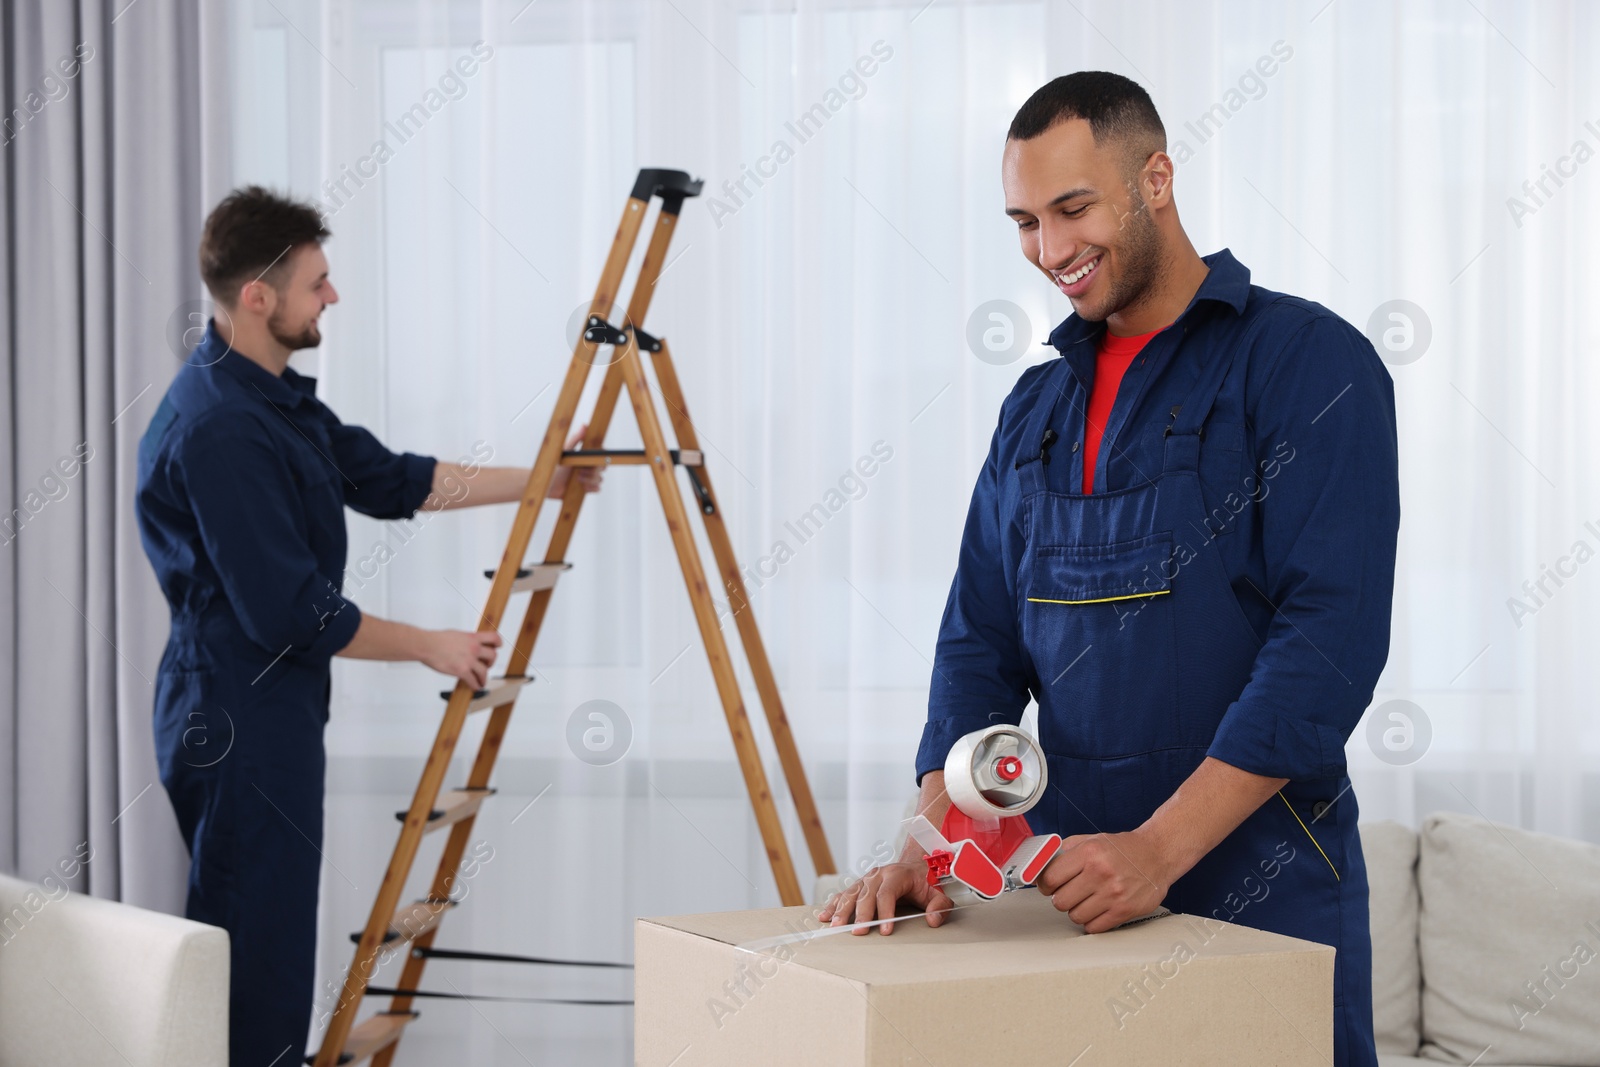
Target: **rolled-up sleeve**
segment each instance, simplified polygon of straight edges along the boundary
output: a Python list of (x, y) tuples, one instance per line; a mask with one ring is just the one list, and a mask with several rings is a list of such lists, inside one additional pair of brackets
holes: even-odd
[(999, 477), (1000, 430), (998, 426), (971, 498), (955, 573), (941, 622), (930, 686), (928, 717), (916, 759), (916, 781), (929, 771), (942, 768), (951, 746), (964, 734), (996, 724), (1018, 724), (1028, 702), (1028, 671), (1017, 634), (1014, 569), (1004, 562), (1015, 555), (1004, 551), (1003, 539), (1011, 533), (1011, 525), (1003, 516)]
[(345, 503), (359, 512), (380, 519), (403, 519), (412, 517), (425, 501), (430, 492), (436, 461), (433, 457), (410, 453), (393, 453), (370, 432), (362, 427), (340, 423), (335, 418), (329, 428), (335, 463), (344, 475)]
[(328, 659), (349, 643), (360, 624), (361, 611), (341, 595), (337, 576), (330, 578), (319, 570), (299, 508), (293, 506), (301, 494), (286, 458), (278, 451), (269, 432), (251, 415), (206, 418), (190, 430), (179, 455), (182, 482), (206, 554), (247, 637), (273, 657), (289, 651), (304, 660)]
[(1297, 329), (1269, 373), (1253, 409), (1258, 456), (1289, 457), (1256, 507), (1267, 583), (1260, 591), (1275, 609), (1246, 687), (1226, 712), (1207, 754), (1243, 770), (1264, 776), (1294, 779), (1334, 778), (1345, 774), (1345, 744), (1368, 705), (1388, 655), (1397, 540), (1400, 517), (1395, 403), (1392, 379), (1368, 341), (1351, 324), (1323, 314)]

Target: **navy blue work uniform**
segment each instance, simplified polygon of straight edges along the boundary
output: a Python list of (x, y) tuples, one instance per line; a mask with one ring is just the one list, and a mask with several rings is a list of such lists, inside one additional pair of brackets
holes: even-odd
[(345, 505), (378, 518), (409, 518), (429, 494), (435, 459), (387, 451), (367, 430), (343, 424), (315, 395), (315, 380), (287, 368), (280, 378), (220, 341), (212, 324), (170, 386), (140, 443), (136, 503), (141, 538), (171, 609), (171, 629), (155, 686), (154, 733), (160, 772), (191, 854), (186, 915), (225, 928), (231, 936), (230, 1061), (233, 1067), (297, 1064), (303, 1056), (312, 1012), (325, 764), (323, 736), (330, 691), (330, 657), (350, 642), (360, 622), (360, 610), (340, 595), (346, 560)]
[(1051, 787), (1028, 818), (1038, 831), (1068, 835), (1135, 830), (1208, 756), (1288, 784), (1173, 886), (1164, 903), (1172, 910), (1268, 930), (1335, 946), (1334, 1042), (1338, 1067), (1375, 1066), (1367, 878), (1344, 751), (1387, 659), (1399, 513), (1396, 423), (1392, 380), (1361, 332), (1319, 304), (1250, 285), (1249, 271), (1225, 249), (1204, 258), (1210, 269), (1184, 313), (1150, 340), (1124, 376), (1099, 450), (1093, 495), (1082, 495), (1082, 437), (1102, 323), (1068, 317), (1048, 338), (1062, 356), (1025, 372), (1006, 401), (973, 496), (937, 648), (917, 777), (940, 766), (958, 736), (1000, 722), (1017, 724), (1032, 693)]

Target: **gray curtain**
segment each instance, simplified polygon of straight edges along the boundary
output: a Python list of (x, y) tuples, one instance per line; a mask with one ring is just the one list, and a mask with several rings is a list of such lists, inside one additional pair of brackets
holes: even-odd
[[(181, 911), (187, 858), (155, 769), (150, 726), (153, 683), (167, 628), (167, 611), (139, 542), (132, 504), (138, 440), (179, 363), (173, 348), (188, 311), (200, 309), (195, 252), (205, 209), (223, 175), (204, 151), (227, 108), (212, 82), (227, 83), (202, 57), (222, 55), (218, 12), (196, 0), (113, 0), (109, 3), (0, 0), (0, 162), (0, 220), (4, 250), (0, 272), (0, 503), (0, 762), (0, 868), (35, 881), (54, 876), (78, 890), (168, 911)], [(74, 858), (92, 855), (81, 871)]]

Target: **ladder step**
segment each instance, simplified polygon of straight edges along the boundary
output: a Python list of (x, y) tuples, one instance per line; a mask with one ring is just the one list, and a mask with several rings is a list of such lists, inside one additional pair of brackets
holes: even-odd
[[(533, 679), (529, 677), (503, 677), (491, 679), (490, 684), (487, 688), (476, 690), (467, 708), (468, 713), (496, 707), (511, 702), (523, 686), (530, 683)], [(444, 690), (440, 692), (441, 698), (448, 701), (453, 696), (453, 690)]]
[[(345, 1042), (338, 1063), (342, 1065), (355, 1063), (368, 1058), (388, 1047), (397, 1041), (406, 1025), (415, 1019), (419, 1013), (415, 1011), (397, 1013), (385, 1012), (371, 1017), (354, 1027)], [(315, 1061), (316, 1056), (307, 1056), (305, 1062), (312, 1065)]]
[[(652, 461), (645, 450), (623, 450), (598, 449), (566, 451), (562, 453), (561, 465), (577, 467), (601, 467), (613, 465), (647, 465)], [(673, 463), (687, 467), (703, 467), (703, 453), (699, 450), (685, 450), (671, 449), (669, 454)]]
[[(554, 588), (561, 573), (572, 569), (572, 564), (564, 562), (535, 564), (529, 567), (519, 568), (510, 590), (513, 593), (545, 590)], [(496, 573), (493, 569), (483, 571), (485, 578), (493, 579)]]
[[(432, 810), (424, 829), (426, 833), (449, 826), (477, 813), (483, 801), (497, 792), (494, 788), (450, 790), (440, 794), (438, 798), (439, 807)], [(396, 811), (396, 819), (403, 822), (408, 815), (408, 811)]]
[[(384, 936), (382, 944), (388, 946), (400, 942), (412, 941), (435, 928), (446, 912), (456, 906), (455, 902), (449, 900), (438, 902), (423, 900), (401, 908), (396, 912)], [(351, 942), (359, 944), (363, 932), (359, 931), (350, 934)]]

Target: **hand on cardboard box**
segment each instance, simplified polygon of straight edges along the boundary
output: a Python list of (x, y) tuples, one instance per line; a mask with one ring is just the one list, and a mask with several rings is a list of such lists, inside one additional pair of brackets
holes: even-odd
[(1137, 830), (1123, 833), (1069, 836), (1035, 882), (1040, 892), (1051, 898), (1054, 906), (1090, 933), (1104, 932), (1155, 910), (1167, 895), (1171, 882), (1166, 878), (1167, 859), (1150, 835)]
[[(834, 926), (894, 917), (899, 900), (910, 900), (923, 912), (930, 927), (938, 927), (945, 922), (953, 905), (948, 896), (936, 887), (929, 885), (926, 864), (899, 862), (874, 868), (855, 884), (833, 896), (818, 915), (818, 921)], [(893, 932), (894, 922), (885, 922), (876, 928), (885, 936)], [(866, 934), (868, 927), (851, 931), (853, 935)]]

